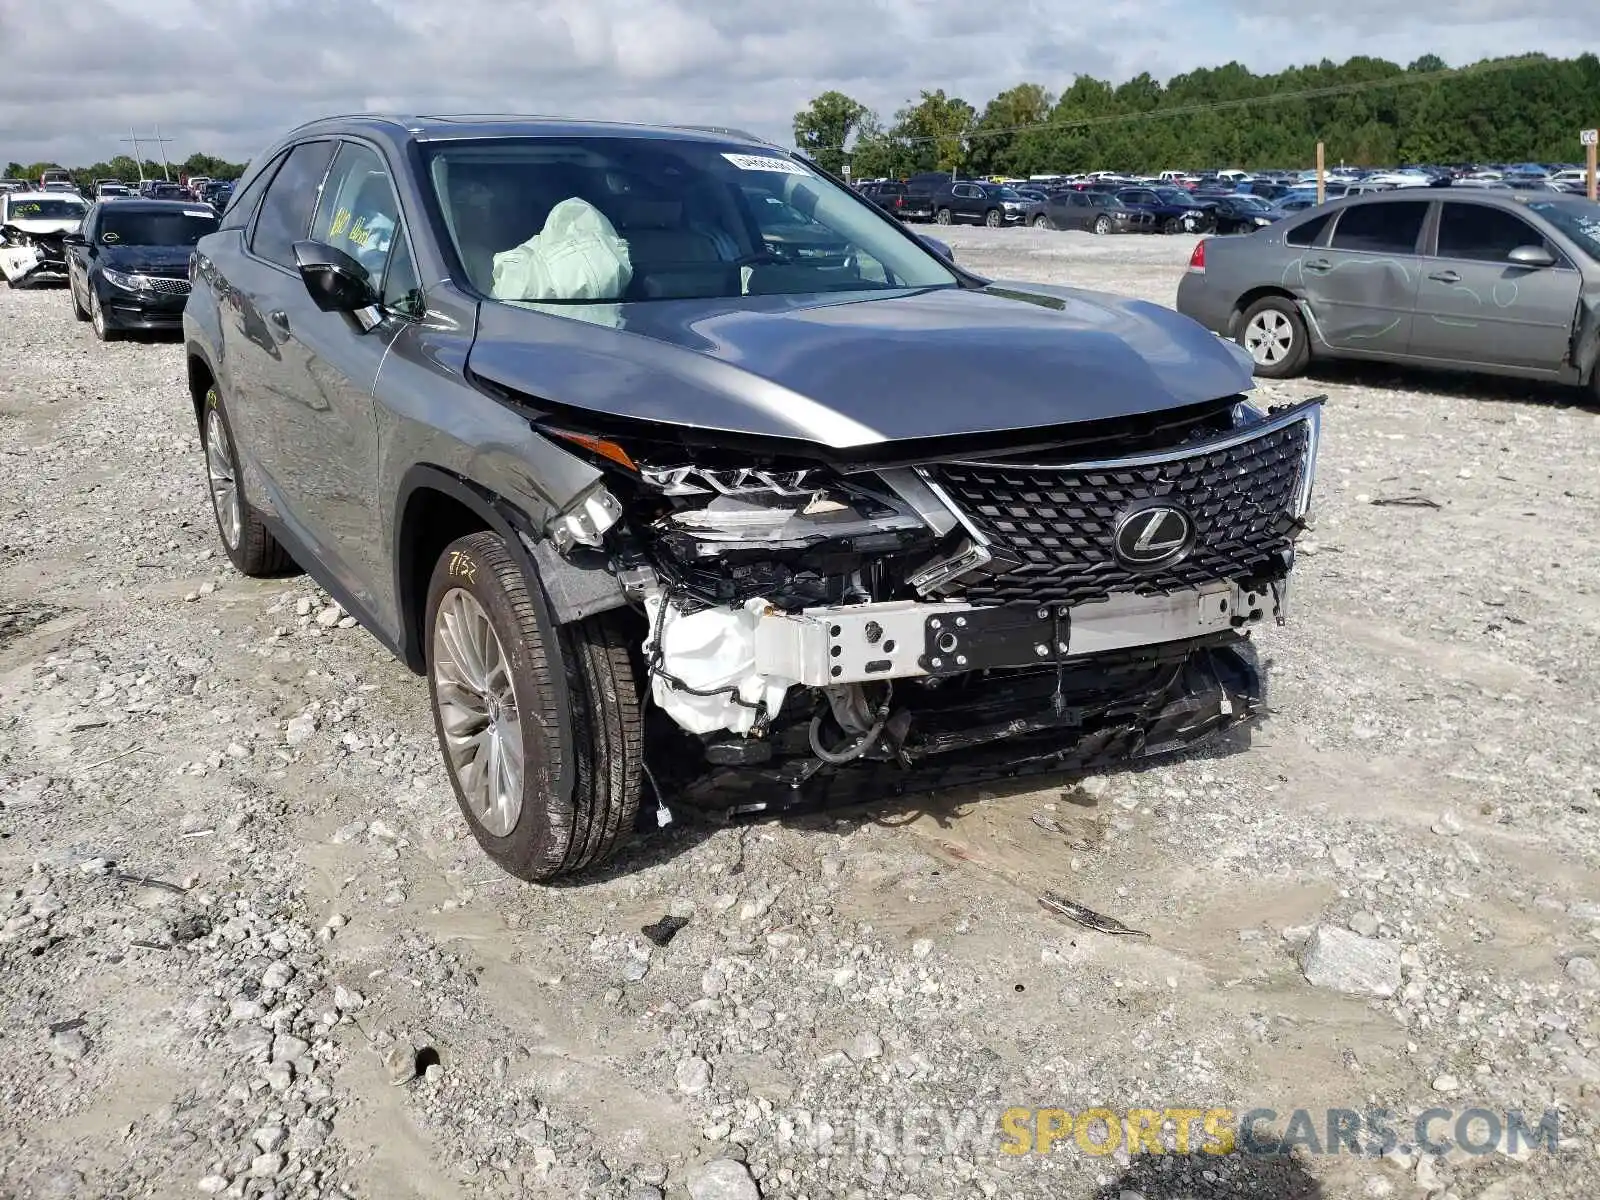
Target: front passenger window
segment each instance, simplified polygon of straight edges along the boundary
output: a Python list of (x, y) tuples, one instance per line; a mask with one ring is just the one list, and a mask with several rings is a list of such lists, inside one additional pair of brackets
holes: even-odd
[(363, 265), (376, 286), (381, 286), (391, 244), (399, 238), (399, 205), (384, 161), (373, 149), (357, 143), (345, 142), (340, 148), (325, 183), (309, 237), (348, 254)]

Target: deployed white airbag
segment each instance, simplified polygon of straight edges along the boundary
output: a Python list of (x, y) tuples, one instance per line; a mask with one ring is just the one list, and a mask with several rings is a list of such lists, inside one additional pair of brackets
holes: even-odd
[[(739, 734), (749, 734), (758, 716), (754, 706), (761, 702), (769, 718), (780, 710), (786, 693), (795, 681), (757, 672), (756, 629), (769, 602), (755, 598), (739, 609), (715, 608), (686, 614), (658, 593), (646, 596), (645, 604), (652, 632), (644, 647), (647, 662), (654, 660), (655, 630), (660, 629), (661, 660), (652, 674), (652, 698), (682, 729), (699, 735), (724, 730)], [(697, 692), (714, 694), (700, 696), (675, 685), (666, 675)]]
[(619, 300), (633, 276), (628, 246), (602, 212), (584, 200), (574, 197), (559, 202), (551, 211), (541, 232), (517, 247), (494, 255), (491, 294), (497, 299), (517, 301), (565, 300)]

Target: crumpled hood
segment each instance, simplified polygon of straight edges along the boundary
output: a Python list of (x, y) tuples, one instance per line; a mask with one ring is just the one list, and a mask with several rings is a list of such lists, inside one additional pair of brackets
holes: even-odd
[(534, 310), (484, 302), (468, 366), (487, 380), (546, 401), (610, 415), (754, 435), (804, 439), (837, 449), (891, 441), (1018, 430), (1161, 411), (1239, 393), (1254, 385), (1248, 359), (1235, 347), (1170, 309), (1146, 302), (1064, 287), (993, 283), (986, 288), (640, 302), (612, 306), (612, 327), (553, 314), (554, 304)]
[(27, 233), (36, 235), (65, 233), (77, 230), (82, 224), (82, 217), (72, 218), (21, 218), (10, 220), (6, 224)]
[(133, 273), (156, 273), (168, 276), (186, 275), (193, 248), (186, 246), (102, 246), (98, 260), (102, 265), (118, 271)]

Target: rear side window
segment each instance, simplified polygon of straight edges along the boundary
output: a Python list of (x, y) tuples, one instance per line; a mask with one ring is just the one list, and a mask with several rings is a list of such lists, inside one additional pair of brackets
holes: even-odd
[(1513, 249), (1523, 246), (1545, 246), (1544, 237), (1515, 214), (1487, 206), (1456, 202), (1444, 204), (1440, 218), (1437, 253), (1439, 257), (1504, 263)]
[(294, 267), (292, 247), (295, 241), (305, 239), (320, 195), (320, 187), (335, 148), (332, 141), (301, 143), (293, 149), (267, 189), (251, 242), (251, 251), (265, 260), (290, 268)]
[(1330, 244), (1333, 249), (1413, 255), (1429, 204), (1426, 200), (1405, 202), (1361, 204), (1344, 209), (1340, 215)]
[(223, 230), (244, 228), (248, 226), (258, 204), (260, 197), (274, 176), (283, 159), (282, 154), (261, 170), (244, 190), (235, 192), (224, 211), (220, 226)]
[(1287, 233), (1285, 239), (1287, 244), (1297, 246), (1310, 246), (1315, 242), (1332, 218), (1332, 213), (1325, 213), (1297, 225)]

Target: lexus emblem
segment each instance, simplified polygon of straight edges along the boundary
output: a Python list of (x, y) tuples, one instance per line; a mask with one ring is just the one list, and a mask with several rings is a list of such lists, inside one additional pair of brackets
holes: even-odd
[(1187, 513), (1176, 507), (1157, 505), (1135, 509), (1122, 515), (1114, 529), (1113, 548), (1116, 558), (1126, 566), (1137, 569), (1151, 569), (1170, 564), (1184, 557), (1192, 549), (1195, 532), (1193, 523)]

